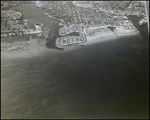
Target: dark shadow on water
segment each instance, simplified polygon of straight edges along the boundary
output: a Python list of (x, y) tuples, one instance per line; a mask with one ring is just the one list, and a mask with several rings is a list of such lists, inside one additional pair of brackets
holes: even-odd
[(63, 48), (57, 48), (55, 45), (55, 41), (50, 41), (46, 43), (46, 46), (51, 49), (64, 50)]
[(106, 27), (109, 29), (113, 32), (115, 31), (113, 30), (117, 27)]
[(148, 31), (148, 27), (147, 23), (143, 24), (144, 25), (139, 25), (138, 22), (144, 17), (139, 17), (135, 15), (131, 15), (127, 16), (129, 20), (131, 20), (133, 24), (143, 37), (144, 39), (148, 41), (149, 37), (149, 36), (148, 33), (149, 35)]
[(110, 27), (112, 26), (106, 28), (110, 29), (116, 36), (118, 36), (114, 31), (115, 28), (116, 30), (116, 27)]
[(149, 39), (148, 26), (147, 28), (148, 25), (146, 24), (148, 23), (144, 24), (140, 26), (139, 27), (140, 30), (139, 31), (140, 33), (147, 42)]
[(75, 45), (78, 46), (84, 47), (84, 45)]

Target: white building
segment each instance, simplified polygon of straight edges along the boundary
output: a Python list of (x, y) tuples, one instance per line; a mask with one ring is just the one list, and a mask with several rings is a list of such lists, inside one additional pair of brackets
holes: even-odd
[(42, 32), (42, 30), (43, 24), (39, 23), (35, 23), (37, 24), (34, 24), (35, 28), (35, 31)]

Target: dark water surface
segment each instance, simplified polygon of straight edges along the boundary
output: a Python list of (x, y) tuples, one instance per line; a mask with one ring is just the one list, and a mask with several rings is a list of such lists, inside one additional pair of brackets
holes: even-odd
[(21, 58), (7, 59), (2, 56), (1, 63), (1, 118), (11, 118), (15, 119), (20, 118), (149, 118), (149, 81), (148, 77), (149, 73), (149, 45), (144, 41), (142, 37), (137, 36), (137, 37), (124, 38), (91, 45), (68, 51), (64, 50), (54, 53), (53, 52), (42, 54), (38, 56), (29, 58)]
[(132, 21), (133, 24), (143, 37), (144, 39), (148, 41), (149, 38), (148, 27), (147, 23), (143, 24), (144, 25), (139, 25), (138, 22), (144, 17), (139, 17), (135, 15), (128, 15), (130, 16), (126, 16)]

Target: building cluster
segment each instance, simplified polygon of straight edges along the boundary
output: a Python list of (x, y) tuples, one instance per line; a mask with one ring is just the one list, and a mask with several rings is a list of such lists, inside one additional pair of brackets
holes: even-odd
[[(121, 26), (125, 29), (130, 30), (136, 30), (136, 29), (133, 24), (126, 16), (131, 15), (146, 16), (145, 10), (142, 3), (140, 2), (136, 2), (126, 1), (122, 2), (116, 1), (58, 1), (6, 1), (2, 1), (1, 11), (1, 30), (2, 36), (10, 36), (27, 34), (42, 33), (43, 31), (43, 35), (47, 38), (51, 38), (56, 37), (56, 45), (59, 46), (63, 46), (80, 43), (85, 42), (86, 42), (86, 38), (84, 32), (83, 34), (83, 30), (84, 28), (89, 36), (93, 36), (97, 34), (110, 32), (110, 30), (106, 28), (106, 26), (110, 26), (117, 27)], [(22, 15), (23, 14), (18, 11), (9, 10), (5, 10), (15, 6), (19, 6), (21, 5), (34, 5), (40, 8), (44, 8), (45, 10), (44, 14), (57, 18), (64, 20), (62, 21), (60, 25), (64, 26), (58, 30), (54, 30), (56, 28), (52, 27), (51, 28), (52, 30), (42, 30), (42, 25), (40, 24), (35, 24), (35, 29), (27, 29), (26, 26), (27, 23), (23, 20), (22, 19)], [(81, 36), (64, 36), (66, 35), (73, 32), (79, 32)], [(138, 24), (141, 24), (147, 20), (143, 19), (144, 20)], [(59, 35), (55, 34), (58, 32)], [(99, 27), (94, 27), (97, 26)], [(59, 37), (62, 36), (64, 37)]]
[(5, 19), (9, 20), (7, 19), (15, 20), (22, 19), (23, 15), (21, 12), (12, 10), (4, 10), (6, 11), (1, 11), (2, 20), (3, 19), (7, 20)]
[(84, 33), (80, 33), (80, 36), (72, 36), (58, 37), (56, 40), (56, 46), (59, 48), (63, 48), (63, 47), (75, 44), (78, 44), (83, 43), (87, 41), (86, 37)]
[(12, 10), (4, 10), (2, 11), (1, 12), (1, 33), (2, 37), (12, 36), (19, 35), (17, 36), (22, 35), (22, 33), (24, 26), (22, 18), (23, 16), (21, 12)]
[[(118, 11), (119, 11), (119, 8), (116, 7), (116, 9), (114, 9), (115, 12), (111, 11), (111, 9), (113, 8), (109, 7), (104, 8), (104, 5), (107, 6), (101, 2), (96, 2), (100, 4), (96, 4), (92, 5), (95, 7), (88, 6), (88, 4), (93, 4), (93, 2), (86, 2), (87, 7), (80, 5), (78, 4), (84, 3), (78, 1), (67, 4), (68, 3), (63, 1), (60, 5), (60, 3), (56, 3), (56, 1), (53, 2), (51, 2), (51, 7), (49, 7), (48, 13), (57, 18), (59, 18), (63, 19), (65, 24), (67, 24), (67, 26), (69, 26), (73, 24), (82, 26), (86, 28), (86, 27), (98, 25), (99, 26), (109, 26), (107, 25), (116, 26), (122, 26), (127, 29), (135, 29), (135, 28), (129, 19), (128, 21), (126, 17), (127, 14), (121, 12), (116, 12), (115, 10), (118, 9)], [(140, 16), (139, 11), (128, 11), (128, 16), (130, 13), (130, 15), (134, 14), (135, 15), (139, 14)], [(69, 31), (68, 29), (64, 29), (64, 31), (61, 31), (60, 29), (60, 34), (65, 34), (65, 32)], [(122, 3), (118, 5), (122, 6), (122, 4), (125, 4), (124, 7), (128, 2), (124, 3)], [(63, 16), (62, 12), (66, 13), (67, 16)], [(64, 4), (66, 12), (64, 9), (61, 9)], [(144, 14), (143, 12), (140, 14)], [(68, 12), (69, 10), (69, 14)]]
[(41, 33), (42, 35), (42, 30), (43, 24), (39, 23), (38, 23), (34, 24), (34, 26), (36, 28), (32, 29), (23, 29), (23, 34), (37, 34)]
[(52, 17), (63, 20), (63, 24), (69, 26), (70, 24), (71, 18), (73, 11), (72, 11), (74, 6), (72, 2), (73, 1), (58, 1), (60, 2), (56, 1), (50, 1), (48, 2), (47, 3), (47, 8), (46, 6), (45, 11), (44, 13), (50, 17)]
[(104, 26), (108, 25), (117, 26), (123, 25), (126, 28), (132, 28), (128, 26), (125, 25), (132, 25), (127, 23), (123, 24), (123, 22), (126, 20), (122, 18), (126, 15), (132, 15), (145, 16), (146, 12), (145, 14), (144, 4), (142, 2), (134, 1), (121, 1), (123, 2), (117, 1), (58, 1), (17, 1), (13, 2), (9, 1), (11, 2), (2, 2), (2, 7), (7, 6), (11, 4), (12, 6), (28, 4), (31, 5), (33, 4), (41, 8), (45, 8), (45, 13), (57, 18), (65, 20), (64, 21), (65, 25), (69, 26), (70, 25), (74, 24), (76, 25), (80, 25), (86, 27), (93, 25)]
[(24, 20), (23, 17), (22, 13), (18, 11), (12, 10), (5, 10), (1, 11), (1, 35), (2, 37), (15, 36), (20, 36), (26, 34), (32, 34), (41, 33), (42, 31), (42, 25), (40, 24), (35, 24), (34, 27), (35, 25), (35, 29), (28, 29), (27, 26), (27, 20)]
[(12, 1), (6, 0), (8, 1), (1, 1), (1, 10), (7, 10), (13, 7), (21, 6), (26, 5), (36, 5), (36, 1)]
[(70, 33), (75, 32), (82, 32), (83, 30), (81, 26), (79, 25), (75, 25), (73, 24), (71, 25), (67, 27), (68, 26), (60, 28), (59, 31), (59, 35), (64, 36)]
[(139, 21), (138, 24), (141, 25), (145, 24), (147, 22), (147, 18), (145, 17)]
[(108, 33), (111, 32), (110, 29), (109, 29), (106, 27), (93, 27), (85, 29), (86, 34), (89, 36), (94, 36), (100, 34)]
[(112, 13), (114, 12), (103, 11), (99, 9), (95, 8), (96, 9), (90, 8), (81, 8), (81, 7), (76, 9), (73, 16), (72, 15), (72, 19), (71, 24), (75, 24), (80, 25), (86, 28), (86, 27), (93, 26), (114, 26), (119, 27), (117, 26), (122, 26), (126, 29), (136, 29), (133, 25), (131, 21), (129, 20), (128, 19), (125, 15), (117, 14), (119, 15)]

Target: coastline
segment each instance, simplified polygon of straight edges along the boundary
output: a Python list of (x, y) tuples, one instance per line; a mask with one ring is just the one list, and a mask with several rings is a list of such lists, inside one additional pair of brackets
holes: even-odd
[[(47, 41), (43, 39), (31, 38), (30, 36), (29, 41), (23, 42), (25, 43), (21, 45), (19, 44), (18, 46), (17, 42), (13, 42), (15, 43), (3, 50), (1, 50), (1, 57), (2, 59), (9, 58), (25, 58), (39, 56), (43, 54), (44, 53), (54, 53), (58, 51), (56, 50), (47, 48), (46, 45)], [(7, 46), (10, 44), (8, 43), (3, 43), (1, 44), (2, 48), (3, 46)]]
[[(62, 50), (58, 50), (53, 48), (48, 48), (48, 46), (47, 46), (49, 42), (48, 42), (44, 39), (31, 38), (30, 36), (29, 41), (24, 42), (24, 44), (19, 46), (19, 48), (18, 48), (18, 44), (11, 44), (11, 46), (7, 47), (9, 48), (5, 50), (1, 50), (1, 55), (2, 59), (5, 58), (26, 58), (30, 57), (39, 56), (43, 54), (52, 53), (59, 53), (63, 52)], [(70, 50), (70, 48), (75, 49), (79, 48), (76, 46), (80, 46), (84, 45), (84, 46), (98, 43), (108, 41), (113, 39), (117, 39), (117, 37), (112, 31), (112, 33), (100, 35), (94, 36), (96, 37), (91, 37), (87, 38), (87, 42), (79, 44), (74, 44), (70, 46), (64, 47), (65, 52), (66, 51)], [(5, 46), (9, 45), (9, 43), (5, 43), (3, 44), (2, 42), (1, 46), (2, 48), (5, 44)], [(107, 38), (106, 36), (107, 34)], [(16, 49), (17, 47), (18, 49)]]
[[(107, 33), (101, 33), (97, 35), (91, 36), (89, 36), (86, 30), (88, 30), (88, 29), (92, 31), (93, 27), (94, 29), (97, 28), (107, 28), (107, 26), (91, 26), (88, 28), (84, 28), (83, 31), (86, 36), (87, 40), (87, 42), (83, 43), (81, 43), (78, 45), (83, 44), (88, 44), (92, 42), (93, 43), (97, 41), (104, 41), (104, 39), (105, 39), (109, 38), (107, 39), (113, 38), (109, 36), (113, 36), (114, 38), (116, 37), (129, 35), (129, 36), (133, 34), (129, 34), (132, 32), (134, 33), (133, 35), (138, 34), (140, 33), (135, 33), (131, 30), (132, 31), (128, 30), (124, 30), (120, 29), (121, 30), (115, 30), (114, 34), (113, 31), (111, 34), (111, 31)], [(42, 16), (43, 13), (43, 15), (48, 17), (48, 19), (57, 20), (57, 24), (56, 22), (57, 25), (55, 27), (56, 30), (58, 35), (57, 37), (61, 37), (59, 34), (59, 30), (61, 27), (59, 24), (59, 23), (64, 21), (64, 20), (54, 17), (53, 17), (42, 10), (41, 9), (39, 10)], [(45, 42), (45, 46), (54, 46), (55, 45), (51, 44), (55, 42), (55, 40), (51, 40), (54, 42), (49, 42), (49, 45)], [(27, 6), (28, 7), (32, 9), (38, 10), (37, 9), (39, 8), (32, 7), (34, 8)], [(23, 10), (18, 10), (19, 8), (17, 10), (21, 12)], [(69, 35), (66, 35), (62, 37), (66, 37)], [(73, 35), (75, 33), (72, 33), (72, 37)], [(15, 8), (16, 10), (15, 6), (13, 9)], [(26, 18), (28, 16), (27, 14)], [(42, 21), (42, 20), (43, 19), (39, 20)], [(118, 29), (117, 26), (116, 29)], [(31, 23), (33, 22), (32, 20)], [(30, 19), (29, 17), (28, 19)]]
[[(18, 47), (17, 44), (11, 44), (10, 47), (9, 44), (11, 43), (3, 43), (2, 41), (1, 47), (2, 49), (4, 45), (5, 46), (9, 46), (7, 51), (7, 49), (3, 51), (1, 48), (2, 57), (7, 58), (27, 57), (37, 56), (48, 52), (52, 53), (57, 51), (56, 47), (55, 49), (51, 42), (48, 42), (44, 39), (32, 38), (30, 35), (29, 40), (30, 41), (19, 41), (23, 43), (25, 43), (21, 46), (20, 44), (19, 48), (21, 49), (13, 50), (14, 49)], [(122, 31), (122, 34), (117, 34), (117, 36), (112, 31), (108, 33), (99, 34), (94, 36), (87, 36), (87, 42), (78, 44), (74, 44), (70, 46), (64, 47), (64, 49), (65, 51), (70, 49), (72, 46), (72, 50), (73, 49), (79, 48), (75, 46), (80, 46), (84, 45), (84, 46), (88, 45), (95, 44), (108, 41), (115, 39), (118, 39), (122, 37), (125, 37), (138, 35), (140, 34), (136, 32), (126, 31), (127, 32)], [(120, 32), (120, 31), (121, 30), (117, 31)], [(15, 43), (15, 41), (13, 42)]]

